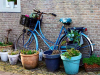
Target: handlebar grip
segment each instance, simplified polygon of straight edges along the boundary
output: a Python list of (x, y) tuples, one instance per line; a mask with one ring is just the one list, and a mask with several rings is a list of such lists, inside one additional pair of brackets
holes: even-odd
[(35, 12), (40, 13), (40, 11), (39, 10), (33, 9)]
[(52, 15), (56, 17), (57, 15), (53, 13), (51, 13)]

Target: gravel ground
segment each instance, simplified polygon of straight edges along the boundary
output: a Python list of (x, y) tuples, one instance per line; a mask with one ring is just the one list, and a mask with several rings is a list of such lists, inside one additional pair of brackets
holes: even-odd
[[(63, 65), (61, 65), (59, 70), (56, 72), (48, 72), (46, 68), (46, 65), (44, 61), (39, 62), (39, 64), (37, 68), (29, 70), (23, 68), (22, 64), (20, 63), (22, 62), (18, 62), (17, 65), (10, 65), (9, 62), (4, 62), (0, 61), (0, 71), (2, 71), (14, 73), (25, 75), (67, 75), (64, 70), (64, 69)], [(82, 67), (80, 67), (79, 73), (75, 75), (100, 75), (100, 72), (85, 72), (84, 68)]]

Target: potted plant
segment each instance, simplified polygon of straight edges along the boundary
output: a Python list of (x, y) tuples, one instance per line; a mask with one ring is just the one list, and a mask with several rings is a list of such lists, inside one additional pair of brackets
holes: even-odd
[(12, 30), (13, 29), (9, 29), (5, 31), (7, 31), (7, 36), (5, 36), (5, 41), (3, 38), (1, 43), (0, 41), (0, 49), (11, 49), (13, 45), (13, 43), (11, 42), (9, 42), (8, 38), (10, 33)]
[(77, 47), (81, 46), (80, 43), (80, 38), (81, 36), (79, 32), (74, 30), (70, 30), (70, 32), (69, 30), (67, 36), (66, 34), (67, 40), (62, 41), (61, 46), (62, 46), (66, 44), (66, 49), (70, 49), (73, 48), (77, 49)]
[(69, 49), (68, 48), (67, 52), (65, 52), (61, 54), (61, 58), (63, 61), (64, 66), (65, 70), (66, 73), (69, 74), (77, 74), (79, 69), (80, 60), (82, 56), (82, 55), (79, 50), (77, 50), (73, 48)]
[(9, 61), (11, 65), (15, 65), (17, 63), (19, 55), (19, 51), (10, 51), (8, 54)]
[(97, 56), (93, 55), (89, 58), (83, 58), (83, 61), (86, 72), (99, 71), (100, 71), (100, 57), (95, 57)]
[(7, 0), (12, 10), (14, 7), (14, 2), (16, 2), (16, 0)]
[(21, 50), (21, 54), (20, 52), (21, 57), (21, 61), (24, 68), (28, 69), (32, 69), (37, 67), (39, 58), (39, 52), (35, 50)]
[(8, 50), (6, 49), (1, 49), (0, 52), (1, 57), (1, 61), (6, 61), (4, 62), (8, 61)]
[(49, 51), (45, 51), (43, 55), (43, 56), (45, 59), (46, 66), (48, 71), (49, 71), (53, 72), (58, 70), (60, 65), (60, 56), (61, 52), (58, 50), (47, 50)]

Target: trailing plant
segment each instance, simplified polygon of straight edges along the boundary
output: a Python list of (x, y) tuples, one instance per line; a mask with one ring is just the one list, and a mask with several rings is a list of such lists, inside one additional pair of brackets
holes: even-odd
[(19, 54), (19, 51), (12, 51), (8, 53), (10, 55), (14, 55)]
[(79, 50), (76, 50), (73, 48), (69, 49), (68, 49), (66, 53), (65, 51), (62, 55), (70, 59), (71, 59), (71, 57), (77, 56), (81, 53), (80, 52)]
[(37, 51), (35, 50), (21, 50), (22, 55), (23, 54), (27, 54), (28, 55), (37, 53)]
[(93, 55), (89, 58), (83, 58), (83, 63), (88, 63), (86, 64), (91, 65), (95, 64), (100, 65), (100, 57), (95, 57), (97, 56)]

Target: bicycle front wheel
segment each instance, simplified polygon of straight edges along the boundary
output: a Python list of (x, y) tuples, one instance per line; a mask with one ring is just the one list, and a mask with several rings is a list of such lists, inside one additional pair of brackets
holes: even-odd
[(19, 50), (23, 49), (27, 49), (30, 50), (28, 49), (32, 50), (36, 50), (36, 42), (35, 38), (37, 37), (33, 36), (35, 35), (29, 34), (26, 32), (27, 33), (22, 33), (17, 40), (16, 44), (16, 48)]

